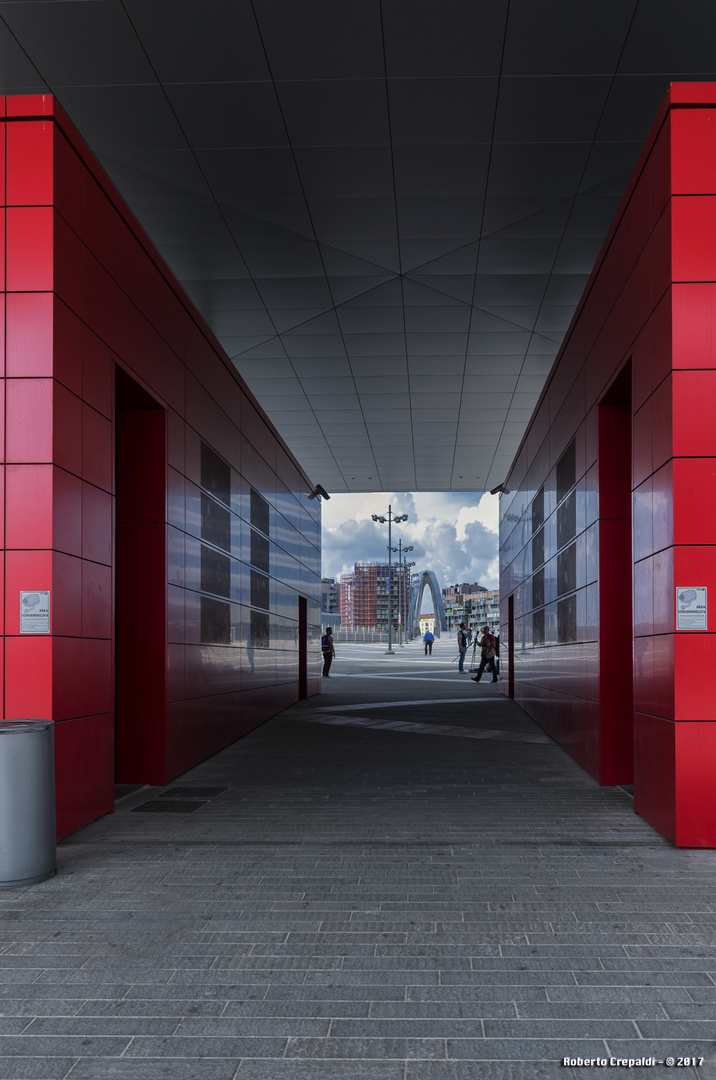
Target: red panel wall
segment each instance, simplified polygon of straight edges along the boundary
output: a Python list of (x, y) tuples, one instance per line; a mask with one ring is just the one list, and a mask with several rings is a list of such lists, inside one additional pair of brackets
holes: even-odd
[[(675, 589), (705, 585), (716, 597), (716, 515), (713, 493), (716, 476), (716, 175), (714, 86), (673, 84), (639, 161), (507, 480), (507, 493), (501, 497), (501, 597), (515, 612), (514, 697), (602, 783), (625, 783), (633, 777), (636, 810), (679, 846), (716, 846), (716, 655), (716, 626), (711, 615), (705, 632), (676, 631)], [(605, 433), (617, 407), (627, 410), (632, 443)], [(574, 447), (575, 468), (569, 489), (559, 489), (566, 448)], [(570, 545), (576, 548), (576, 575), (565, 585), (564, 569)], [(574, 526), (564, 525), (568, 499), (576, 502)], [(540, 531), (544, 534), (544, 587), (539, 566)], [(535, 509), (544, 500), (544, 525)], [(576, 617), (566, 625), (567, 604)], [(631, 477), (625, 493), (622, 477)]]
[[(0, 98), (0, 199), (6, 210), (0, 219), (5, 259), (0, 261), (1, 317), (5, 332), (0, 335), (0, 493), (6, 513), (0, 519), (3, 594), (1, 658), (4, 717), (49, 717), (56, 722), (58, 834), (63, 835), (113, 808), (115, 773), (120, 781), (162, 784), (238, 737), (299, 697), (299, 596), (307, 598), (309, 655), (305, 693), (317, 693), (320, 685), (320, 511), (305, 477), (103, 172), (51, 96)], [(19, 593), (30, 588), (51, 590), (51, 627), (48, 636), (20, 633)], [(206, 451), (213, 453), (231, 479), (223, 491), (207, 490)], [(263, 532), (261, 567), (252, 566), (251, 532)], [(252, 524), (252, 493), (268, 507), (261, 525)], [(209, 518), (223, 522), (221, 536), (211, 529)], [(252, 573), (268, 585), (252, 591)]]

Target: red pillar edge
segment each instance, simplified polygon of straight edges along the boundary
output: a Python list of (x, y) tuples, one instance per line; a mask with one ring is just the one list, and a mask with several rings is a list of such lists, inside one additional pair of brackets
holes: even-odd
[[(127, 536), (124, 572), (136, 593), (146, 591), (131, 621), (125, 610), (118, 631), (136, 648), (150, 610), (161, 613), (161, 632), (144, 643), (154, 649), (149, 680), (135, 690), (140, 709), (122, 731), (120, 779), (162, 784), (251, 729), (298, 697), (298, 649), (289, 647), (298, 591), (308, 599), (308, 694), (320, 692), (320, 507), (308, 497), (313, 488), (223, 353), (215, 339), (51, 95), (0, 98), (4, 256), (1, 315), (3, 603), (0, 649), (4, 717), (37, 717), (55, 720), (58, 837), (113, 809), (115, 779), (115, 370), (124, 370), (161, 410), (166, 453), (160, 518), (121, 524)], [(248, 663), (251, 608), (243, 582), (251, 574), (243, 562), (251, 524), (247, 513), (252, 489), (270, 505), (270, 547), (284, 532), (301, 539), (293, 548), (310, 553), (284, 578), (271, 578), (270, 642), (259, 663)], [(50, 633), (25, 633), (20, 614), (20, 592), (50, 591)], [(230, 473), (230, 494), (202, 489), (202, 445), (207, 446)], [(207, 598), (200, 553), (211, 549), (214, 564), (230, 564), (227, 596)], [(197, 514), (207, 501), (230, 521), (225, 551), (204, 535)], [(203, 641), (202, 605), (208, 602), (231, 615), (219, 622), (230, 630), (223, 644)], [(151, 732), (135, 718), (155, 716)]]

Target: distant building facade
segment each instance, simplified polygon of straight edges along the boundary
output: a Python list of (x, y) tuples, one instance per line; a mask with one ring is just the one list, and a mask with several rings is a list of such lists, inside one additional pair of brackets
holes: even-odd
[(338, 613), (340, 606), (340, 587), (335, 578), (321, 578), (321, 611), (329, 614)]
[(435, 626), (435, 616), (433, 612), (429, 614), (421, 614), (419, 620), (420, 633), (422, 637), (427, 631), (434, 632)]
[[(388, 593), (388, 564), (356, 563), (352, 572), (341, 577), (340, 588), (340, 609), (343, 629), (358, 628), (387, 631), (389, 598)], [(391, 591), (393, 626), (396, 630), (400, 623), (406, 624), (410, 598), (410, 578), (409, 569), (401, 565), (391, 564)]]
[(448, 630), (456, 630), (462, 622), (474, 633), (487, 623), (491, 627), (499, 626), (499, 590), (490, 590), (476, 583), (462, 583), (445, 588), (442, 592), (448, 625)]

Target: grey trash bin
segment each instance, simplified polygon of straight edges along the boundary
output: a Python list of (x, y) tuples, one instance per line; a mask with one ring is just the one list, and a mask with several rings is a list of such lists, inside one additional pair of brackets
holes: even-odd
[(53, 722), (45, 720), (0, 720), (0, 888), (31, 884), (53, 876), (56, 868), (54, 769), (54, 739)]

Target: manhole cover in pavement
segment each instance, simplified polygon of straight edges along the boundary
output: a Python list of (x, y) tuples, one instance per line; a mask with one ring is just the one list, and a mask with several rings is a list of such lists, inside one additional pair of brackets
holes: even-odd
[(160, 794), (158, 798), (183, 798), (187, 799), (200, 798), (210, 798), (218, 795), (229, 789), (227, 787), (197, 786), (178, 786), (169, 789)]
[(193, 813), (203, 805), (207, 805), (205, 801), (192, 801), (176, 799), (172, 801), (160, 802), (156, 800), (145, 803), (133, 808), (131, 812), (156, 813)]

